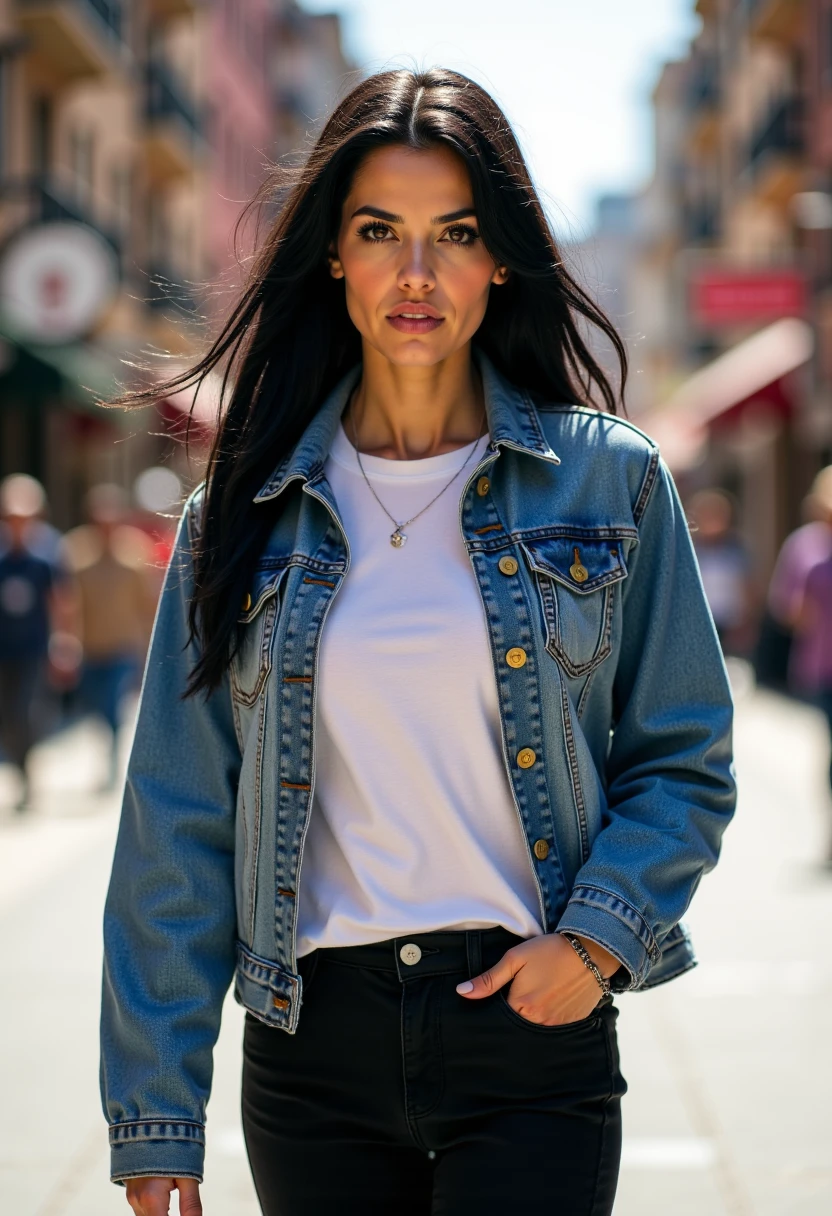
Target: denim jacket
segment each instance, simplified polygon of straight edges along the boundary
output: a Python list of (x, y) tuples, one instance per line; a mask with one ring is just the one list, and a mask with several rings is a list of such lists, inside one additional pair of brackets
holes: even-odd
[[(626, 420), (572, 404), (540, 402), (506, 381), (481, 352), (474, 351), (483, 381), (491, 442), (460, 493), (459, 524), (484, 606), (500, 709), (505, 770), (525, 834), (545, 931), (569, 930), (599, 943), (622, 962), (613, 989), (642, 989), (677, 976), (696, 964), (688, 934), (680, 922), (703, 874), (714, 866), (735, 799), (731, 746), (732, 704), (728, 680), (677, 491), (654, 443)], [(296, 954), (298, 882), (315, 781), (315, 714), (320, 640), (328, 610), (350, 568), (350, 547), (322, 469), (359, 366), (342, 379), (254, 500), (258, 504), (281, 495), (285, 503), (240, 607), (241, 642), (221, 686), (208, 697), (181, 698), (199, 643), (188, 639), (187, 612), (193, 586), (191, 546), (200, 524), (201, 489), (185, 508), (159, 606), (146, 670), (106, 908), (101, 1077), (115, 1182), (134, 1175), (202, 1176), (206, 1106), (224, 995), (233, 979), (236, 1000), (260, 1021), (293, 1034), (303, 1014)], [(508, 665), (506, 653), (520, 646), (527, 656), (522, 667)]]

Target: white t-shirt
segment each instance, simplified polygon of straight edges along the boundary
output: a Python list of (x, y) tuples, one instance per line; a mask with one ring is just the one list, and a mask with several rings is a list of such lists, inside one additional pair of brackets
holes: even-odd
[[(316, 775), (312, 809), (303, 853), (299, 900), (298, 956), (320, 947), (362, 944), (417, 932), (502, 926), (526, 938), (542, 933), (538, 896), (527, 845), (505, 772), (495, 678), (482, 602), (459, 529), (459, 495), (489, 441), (482, 436), (464, 472), (427, 512), (407, 528), (407, 544), (396, 550), (388, 540), (394, 527), (373, 496), (358, 467), (354, 448), (340, 426), (325, 467), (351, 547), (351, 567), (329, 611), (321, 642), (316, 724)], [(407, 520), (430, 501), (468, 456), (471, 446), (434, 457), (408, 462), (361, 455), (365, 470), (381, 500), (397, 520)]]

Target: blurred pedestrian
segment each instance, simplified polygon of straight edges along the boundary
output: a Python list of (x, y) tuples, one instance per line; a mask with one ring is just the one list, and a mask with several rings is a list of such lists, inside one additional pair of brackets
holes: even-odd
[(77, 610), (76, 627), (83, 657), (80, 690), (81, 707), (103, 720), (110, 732), (109, 768), (104, 788), (113, 788), (118, 776), (118, 733), (123, 702), (130, 691), (137, 687), (139, 670), (145, 656), (155, 606), (152, 544), (143, 532), (128, 523), (128, 498), (118, 485), (104, 484), (91, 488), (86, 499), (87, 523), (68, 533), (63, 544), (67, 565), (73, 576)]
[(4, 758), (18, 770), (21, 786), (16, 809), (23, 810), (29, 805), (30, 785), (27, 763), (31, 749), (40, 737), (50, 638), (55, 614), (56, 587), (60, 579), (55, 564), (30, 547), (30, 541), (38, 537), (38, 524), (47, 504), (44, 489), (37, 480), (27, 474), (12, 474), (0, 482), (0, 745)]
[[(832, 791), (832, 555), (811, 567), (806, 577), (802, 602), (796, 612), (794, 622), (797, 652), (799, 656), (801, 689), (813, 699), (825, 715), (829, 727), (830, 747), (830, 760), (829, 779)], [(832, 837), (830, 837), (826, 859), (832, 864)]]
[(813, 696), (817, 688), (817, 641), (813, 630), (797, 629), (804, 605), (808, 578), (817, 565), (832, 559), (832, 466), (827, 466), (816, 475), (804, 504), (804, 514), (808, 521), (789, 535), (782, 546), (771, 579), (767, 601), (769, 614), (790, 640), (787, 655), (787, 687), (798, 696)]
[(151, 645), (106, 906), (101, 1075), (112, 1148), (111, 1173), (141, 1216), (166, 1214), (171, 1190), (197, 1216), (212, 1052), (229, 983), (246, 1010), (242, 1110), (248, 1155), (264, 1216), (427, 1216), (431, 1213), (611, 1214), (620, 1164), (622, 1093), (614, 994), (670, 980), (696, 963), (682, 917), (734, 811), (730, 688), (675, 485), (653, 442), (615, 413), (619, 396), (585, 341), (587, 321), (614, 343), (626, 377), (626, 349), (616, 329), (568, 273), (506, 117), (479, 84), (455, 72), (386, 71), (357, 84), (330, 119), (269, 234), (244, 300), (193, 375), (198, 379), (232, 351), (237, 374), (203, 485), (184, 509)]
[(755, 636), (756, 600), (752, 562), (747, 547), (734, 527), (734, 503), (731, 497), (721, 489), (711, 488), (696, 492), (688, 503), (688, 514), (691, 521), (693, 541), (706, 594), (723, 650), (726, 655), (745, 657), (750, 653)]

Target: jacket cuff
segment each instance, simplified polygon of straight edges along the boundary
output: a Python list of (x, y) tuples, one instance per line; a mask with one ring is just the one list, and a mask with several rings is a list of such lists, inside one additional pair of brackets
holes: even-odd
[(609, 981), (614, 992), (623, 992), (641, 987), (653, 965), (659, 960), (661, 953), (653, 933), (641, 914), (618, 895), (600, 888), (588, 886), (575, 887), (556, 930), (560, 933), (567, 932), (592, 940), (617, 958), (626, 972), (618, 971)]
[(112, 1125), (109, 1130), (111, 1153), (111, 1181), (122, 1185), (126, 1179), (136, 1177), (190, 1177), (202, 1182), (204, 1163), (204, 1125), (188, 1121), (143, 1120)]

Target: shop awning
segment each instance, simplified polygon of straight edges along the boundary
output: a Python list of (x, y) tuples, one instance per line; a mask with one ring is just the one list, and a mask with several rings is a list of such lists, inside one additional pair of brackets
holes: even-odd
[[(0, 327), (0, 336), (16, 356), (11, 358), (0, 382), (6, 392), (22, 396), (61, 396), (94, 413), (101, 412), (96, 399), (107, 400), (119, 390), (119, 384), (129, 380), (129, 371), (114, 353), (90, 341), (54, 345), (24, 341)], [(113, 418), (122, 411), (112, 411), (109, 416)]]
[(681, 470), (698, 462), (710, 425), (725, 419), (726, 415), (763, 401), (780, 410), (791, 408), (793, 398), (785, 386), (787, 377), (810, 361), (814, 348), (814, 334), (810, 324), (798, 318), (782, 318), (738, 344), (693, 374), (673, 392), (662, 407), (650, 411), (636, 419), (637, 424), (659, 443), (670, 466)]

